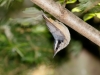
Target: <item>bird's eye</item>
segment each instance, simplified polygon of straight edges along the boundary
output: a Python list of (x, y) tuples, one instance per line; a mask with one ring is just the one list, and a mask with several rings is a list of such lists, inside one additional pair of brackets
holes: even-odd
[(58, 40), (57, 47), (56, 45), (56, 49), (57, 51), (60, 45), (63, 41), (64, 40)]

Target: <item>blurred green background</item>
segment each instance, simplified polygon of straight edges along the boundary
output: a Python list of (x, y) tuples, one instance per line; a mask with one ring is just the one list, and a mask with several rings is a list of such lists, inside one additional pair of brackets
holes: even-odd
[[(71, 41), (69, 45), (65, 49), (58, 53), (56, 57), (54, 58), (53, 59), (54, 50), (53, 52), (54, 39), (51, 34), (47, 28), (45, 24), (45, 22), (41, 15), (42, 15), (41, 8), (37, 6), (29, 0), (0, 0), (0, 75), (100, 75), (100, 48), (90, 41), (76, 32), (70, 28), (69, 28), (71, 35)], [(68, 0), (66, 4), (66, 8), (67, 8), (75, 14), (81, 18), (85, 21), (93, 26), (99, 30), (100, 30), (100, 7), (99, 0), (95, 1), (96, 0)], [(64, 2), (64, 0), (55, 0), (63, 4)], [(45, 12), (50, 18), (51, 16), (51, 15)], [(89, 6), (90, 4), (91, 6), (91, 7)]]

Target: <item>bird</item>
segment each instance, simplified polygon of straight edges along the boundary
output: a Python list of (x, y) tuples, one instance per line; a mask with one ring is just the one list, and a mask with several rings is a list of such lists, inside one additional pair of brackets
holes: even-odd
[(55, 22), (53, 19), (49, 18), (44, 14), (42, 14), (42, 15), (46, 22), (46, 24), (49, 30), (53, 36), (55, 40), (54, 47), (54, 56), (53, 56), (54, 58), (56, 54), (63, 49), (69, 44), (70, 40), (70, 33), (67, 27), (61, 22), (57, 20)]

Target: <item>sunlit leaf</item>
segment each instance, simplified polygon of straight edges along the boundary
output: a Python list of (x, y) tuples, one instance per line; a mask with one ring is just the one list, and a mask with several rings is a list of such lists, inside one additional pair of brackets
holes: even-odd
[(100, 5), (100, 3), (97, 4)]
[(67, 4), (74, 3), (78, 0), (67, 0)]
[(46, 28), (45, 27), (41, 25), (42, 26), (36, 26), (33, 30), (32, 28), (32, 32), (37, 33), (41, 33), (46, 31)]
[(98, 18), (100, 18), (100, 13), (95, 13)]
[(72, 12), (80, 12), (81, 10), (77, 7), (76, 7), (72, 9)]
[[(74, 3), (78, 0), (66, 0), (66, 4), (69, 4)], [(65, 3), (65, 0), (58, 0), (58, 2), (62, 4)]]
[(83, 18), (84, 21), (86, 21), (94, 17), (96, 15), (93, 13), (88, 13), (90, 14), (86, 14)]

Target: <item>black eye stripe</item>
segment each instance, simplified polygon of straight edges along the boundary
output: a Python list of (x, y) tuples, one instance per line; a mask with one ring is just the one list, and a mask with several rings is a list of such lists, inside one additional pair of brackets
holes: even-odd
[(58, 50), (59, 46), (63, 41), (64, 40), (58, 40), (58, 44), (57, 45), (56, 50)]

